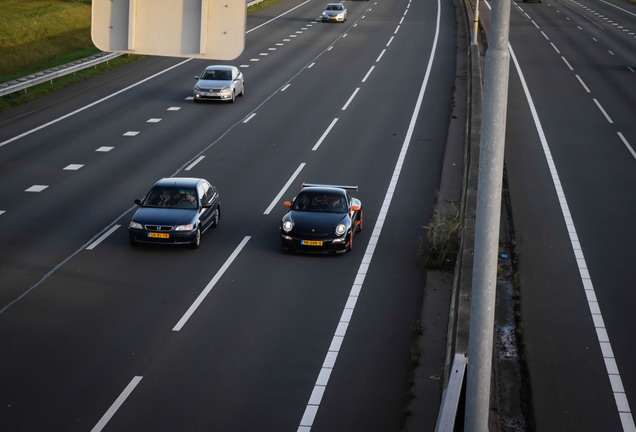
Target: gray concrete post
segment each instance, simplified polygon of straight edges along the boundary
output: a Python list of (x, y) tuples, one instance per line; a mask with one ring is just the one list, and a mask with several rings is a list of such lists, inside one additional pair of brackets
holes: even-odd
[(505, 140), (505, 134), (510, 58), (508, 47), (510, 0), (493, 0), (492, 7), (489, 46), (486, 54), (484, 74), (484, 87), (482, 129), (480, 148), (475, 234), (474, 260), (468, 356), (465, 423), (464, 427), (467, 432), (487, 432), (490, 406), (490, 395), (493, 343), (498, 249)]

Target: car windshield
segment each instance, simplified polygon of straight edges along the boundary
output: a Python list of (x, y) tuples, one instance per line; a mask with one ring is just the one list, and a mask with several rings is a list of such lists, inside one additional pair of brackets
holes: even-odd
[(225, 70), (207, 70), (202, 74), (201, 79), (206, 80), (225, 80), (227, 81), (232, 79), (232, 75), (231, 71)]
[(196, 189), (190, 188), (168, 187), (156, 186), (148, 193), (141, 206), (148, 207), (153, 207), (185, 209), (194, 209), (198, 208)]
[(329, 10), (342, 10), (342, 6), (338, 5), (328, 5), (326, 9)]
[(303, 191), (298, 195), (294, 201), (292, 209), (302, 211), (322, 212), (341, 213), (346, 213), (348, 210), (344, 195), (340, 194), (327, 193), (314, 191)]

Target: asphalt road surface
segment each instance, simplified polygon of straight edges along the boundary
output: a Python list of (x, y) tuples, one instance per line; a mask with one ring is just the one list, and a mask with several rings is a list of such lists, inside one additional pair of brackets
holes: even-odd
[[(421, 248), (439, 185), (455, 70), (455, 17), (452, 2), (346, 1), (350, 16), (345, 24), (318, 22), (324, 2), (288, 0), (249, 17), (245, 52), (234, 62), (245, 74), (246, 94), (233, 104), (191, 102), (193, 79), (209, 62), (149, 57), (0, 115), (0, 431), (133, 431), (400, 431), (408, 386), (410, 354), (426, 284)], [(158, 178), (176, 175), (207, 178), (220, 189), (222, 204), (221, 224), (204, 235), (199, 250), (177, 247), (131, 247), (126, 236), (134, 199), (142, 197)], [(303, 181), (357, 185), (364, 208), (364, 230), (354, 238), (353, 252), (339, 256), (298, 256), (279, 251), (278, 224), (285, 210), (281, 202), (293, 198)]]
[(511, 9), (510, 44), (512, 51), (506, 147), (506, 165), (519, 262), (519, 279), (522, 323), (535, 429), (541, 431), (635, 431), (632, 411), (636, 405), (636, 351), (634, 346), (636, 254), (632, 245), (635, 239), (636, 131), (636, 5), (621, 1), (545, 0), (541, 3), (514, 2)]

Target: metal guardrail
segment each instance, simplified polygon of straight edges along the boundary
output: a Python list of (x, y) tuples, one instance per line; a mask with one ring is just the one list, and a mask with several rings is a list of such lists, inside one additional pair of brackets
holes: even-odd
[(124, 55), (121, 53), (101, 53), (93, 56), (78, 60), (74, 62), (56, 67), (5, 83), (0, 83), (0, 97), (22, 90), (26, 90), (30, 87), (47, 82), (66, 75), (73, 74), (81, 70), (96, 66), (102, 63), (107, 62), (119, 56)]
[[(29, 88), (36, 85), (51, 81), (66, 75), (73, 74), (84, 69), (96, 66), (102, 63), (107, 62), (119, 56), (123, 55), (123, 53), (102, 52), (98, 54), (63, 65), (33, 74), (11, 81), (0, 84), (0, 97), (23, 90), (25, 91)], [(265, 0), (253, 0), (247, 2), (247, 7), (253, 6)]]

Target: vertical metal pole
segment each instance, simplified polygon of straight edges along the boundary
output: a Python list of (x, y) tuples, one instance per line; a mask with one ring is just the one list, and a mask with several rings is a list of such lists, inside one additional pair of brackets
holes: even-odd
[(477, 45), (478, 43), (478, 35), (479, 13), (479, 0), (475, 0), (474, 5), (475, 3), (474, 9), (475, 7), (474, 14), (473, 24), (472, 39), (471, 44), (473, 45)]
[(510, 0), (493, 0), (488, 48), (485, 61), (483, 111), (480, 147), (475, 233), (474, 262), (468, 355), (466, 410), (464, 429), (468, 432), (487, 432), (490, 403), (490, 391), (492, 362), (498, 249), (505, 136), (510, 57), (508, 47)]

